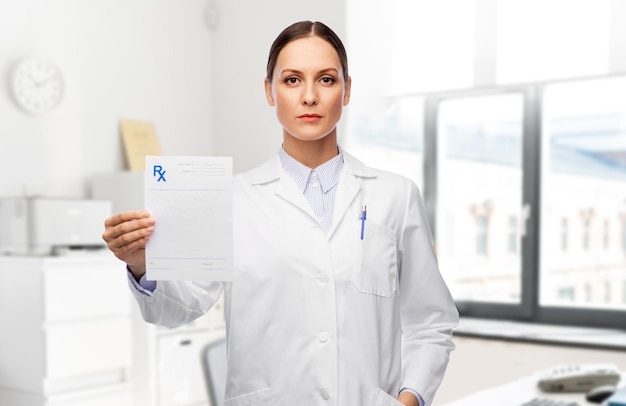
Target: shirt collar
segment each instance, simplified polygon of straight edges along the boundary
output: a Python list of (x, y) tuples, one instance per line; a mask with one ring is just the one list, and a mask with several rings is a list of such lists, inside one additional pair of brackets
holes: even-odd
[(344, 162), (343, 153), (340, 147), (338, 155), (329, 160), (314, 169), (308, 167), (286, 153), (282, 147), (279, 149), (279, 155), (282, 167), (294, 180), (299, 190), (304, 193), (307, 186), (307, 182), (313, 170), (316, 170), (321, 185), (322, 191), (325, 193), (337, 185)]

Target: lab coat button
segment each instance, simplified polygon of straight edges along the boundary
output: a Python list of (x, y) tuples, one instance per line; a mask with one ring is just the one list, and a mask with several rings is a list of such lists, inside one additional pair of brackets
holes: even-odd
[(329, 334), (326, 332), (321, 332), (318, 336), (319, 341), (323, 343), (324, 342), (328, 341), (329, 337)]
[(330, 279), (328, 275), (324, 274), (320, 274), (322, 275), (319, 275), (318, 280), (321, 284), (326, 284), (328, 283)]
[(324, 400), (328, 400), (330, 397), (330, 395), (326, 389), (322, 388), (319, 392), (320, 397)]

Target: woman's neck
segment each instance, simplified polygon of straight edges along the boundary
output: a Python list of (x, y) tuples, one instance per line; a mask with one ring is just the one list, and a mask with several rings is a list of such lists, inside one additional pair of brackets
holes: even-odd
[(319, 140), (300, 140), (288, 134), (284, 134), (283, 147), (286, 153), (304, 165), (310, 168), (315, 168), (328, 161), (339, 154), (336, 138), (336, 134), (330, 134)]

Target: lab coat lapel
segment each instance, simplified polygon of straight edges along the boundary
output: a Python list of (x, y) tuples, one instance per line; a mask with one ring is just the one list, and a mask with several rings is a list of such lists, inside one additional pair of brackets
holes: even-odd
[(313, 210), (301, 191), (297, 187), (295, 182), (290, 176), (282, 167), (278, 153), (273, 158), (269, 160), (263, 165), (255, 170), (252, 182), (254, 184), (267, 184), (274, 188), (275, 195), (285, 200), (307, 215), (317, 224), (316, 217)]
[(341, 174), (336, 195), (334, 204), (333, 219), (331, 227), (329, 231), (329, 236), (333, 236), (332, 235), (351, 205), (354, 200), (359, 193), (361, 186), (359, 180), (355, 177), (344, 167)]
[(343, 150), (344, 158), (344, 164), (339, 181), (337, 193), (335, 197), (333, 217), (333, 223), (329, 232), (329, 236), (333, 236), (332, 235), (352, 205), (359, 194), (362, 193), (362, 180), (368, 178), (376, 177), (371, 170), (361, 162)]
[(310, 216), (313, 220), (317, 222), (316, 217), (311, 206), (307, 201), (303, 194), (297, 187), (293, 179), (282, 169), (279, 181), (275, 184), (275, 194), (279, 197), (287, 201), (302, 211)]

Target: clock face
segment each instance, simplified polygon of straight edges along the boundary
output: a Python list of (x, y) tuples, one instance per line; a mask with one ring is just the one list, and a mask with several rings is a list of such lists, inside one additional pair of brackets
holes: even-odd
[(14, 70), (12, 80), (13, 93), (16, 101), (26, 111), (33, 114), (43, 114), (53, 109), (60, 103), (63, 93), (63, 82), (61, 74), (57, 67), (49, 61), (33, 58), (29, 58), (19, 63)]

